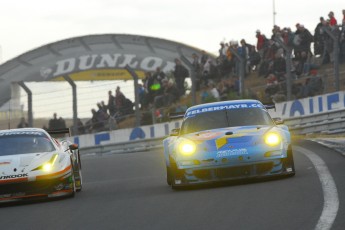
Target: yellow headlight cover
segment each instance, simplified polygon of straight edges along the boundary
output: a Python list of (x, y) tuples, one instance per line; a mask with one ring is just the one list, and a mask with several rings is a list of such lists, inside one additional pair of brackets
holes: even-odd
[(189, 140), (185, 140), (181, 141), (181, 142), (178, 147), (179, 151), (182, 155), (188, 156), (194, 154), (196, 150), (196, 144), (193, 142)]
[(52, 164), (48, 162), (42, 165), (42, 169), (43, 171), (48, 172), (52, 170)]
[(47, 162), (42, 165), (41, 167), (43, 171), (48, 172), (52, 171), (54, 164), (58, 156), (57, 154), (54, 154), (50, 160), (50, 161)]
[(265, 135), (265, 139), (264, 140), (267, 145), (271, 146), (275, 146), (281, 143), (281, 138), (279, 134), (275, 133), (269, 133)]

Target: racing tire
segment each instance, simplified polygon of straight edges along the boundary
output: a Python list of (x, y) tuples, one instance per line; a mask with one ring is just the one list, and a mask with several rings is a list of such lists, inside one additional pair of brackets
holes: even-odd
[(290, 177), (296, 176), (295, 175), (295, 168), (294, 164), (293, 153), (291, 147), (290, 147), (287, 152), (287, 157), (284, 162), (284, 167), (287, 172), (288, 167), (289, 168), (291, 169), (291, 172), (288, 172), (287, 176)]
[(80, 152), (78, 149), (78, 164), (80, 171), (82, 168), (80, 156)]
[(173, 190), (175, 190), (179, 188), (181, 186), (177, 186), (175, 182), (175, 180), (177, 172), (177, 166), (175, 162), (171, 157), (170, 160), (170, 164), (171, 166), (169, 167), (170, 179), (170, 185)]
[(167, 183), (170, 187), (171, 186), (171, 182), (172, 180), (171, 175), (171, 171), (170, 167), (166, 166), (166, 175)]
[[(80, 160), (77, 160), (79, 161), (74, 165), (72, 165), (73, 169), (74, 178), (75, 180), (76, 192), (80, 192), (82, 189), (82, 174)], [(78, 159), (79, 159), (79, 154), (78, 155)]]
[(76, 192), (78, 192), (82, 191), (82, 172), (80, 168), (78, 171), (78, 175), (79, 179), (77, 179), (75, 185), (76, 183)]
[(72, 168), (71, 171), (72, 187), (72, 192), (69, 196), (70, 198), (71, 196), (71, 198), (75, 196), (76, 192), (76, 188), (75, 177), (73, 165), (72, 160), (71, 158), (71, 164)]

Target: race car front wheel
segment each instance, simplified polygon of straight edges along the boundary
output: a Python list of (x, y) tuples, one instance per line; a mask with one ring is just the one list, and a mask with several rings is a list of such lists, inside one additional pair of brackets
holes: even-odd
[(286, 171), (290, 177), (294, 176), (295, 174), (295, 168), (294, 164), (293, 153), (291, 148), (290, 146), (287, 152), (287, 157), (284, 162), (284, 166)]
[(170, 167), (167, 167), (167, 182), (171, 187), (173, 189), (178, 189), (176, 188), (181, 187), (181, 185), (177, 186), (176, 181), (181, 181), (182, 176), (182, 172), (178, 170), (176, 163), (171, 157), (170, 159)]
[(167, 183), (170, 187), (171, 185), (171, 179), (172, 181), (171, 175), (171, 171), (170, 167), (167, 166), (166, 169), (166, 175)]

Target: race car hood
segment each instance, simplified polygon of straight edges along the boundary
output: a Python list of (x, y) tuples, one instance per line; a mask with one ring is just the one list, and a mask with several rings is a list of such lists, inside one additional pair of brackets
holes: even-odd
[(45, 153), (36, 153), (24, 154), (5, 156), (0, 156), (0, 176), (6, 176), (21, 173), (28, 173), (40, 166), (51, 159), (55, 153), (56, 152), (47, 152)]
[(193, 141), (197, 144), (199, 149), (201, 148), (208, 151), (217, 151), (225, 149), (234, 148), (239, 148), (249, 146), (254, 146), (258, 144), (263, 142), (263, 137), (266, 133), (270, 131), (274, 131), (278, 132), (275, 126), (247, 126), (243, 127), (234, 127), (218, 129), (197, 132), (184, 135), (180, 136)]

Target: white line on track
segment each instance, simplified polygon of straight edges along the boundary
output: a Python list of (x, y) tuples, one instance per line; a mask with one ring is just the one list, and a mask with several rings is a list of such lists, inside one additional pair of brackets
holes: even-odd
[(331, 229), (338, 212), (339, 206), (339, 201), (338, 194), (334, 180), (325, 163), (319, 156), (312, 152), (304, 148), (295, 146), (294, 149), (302, 153), (309, 158), (312, 163), (315, 167), (317, 173), (319, 177), (323, 191), (324, 199), (323, 209), (321, 215), (317, 224), (315, 228), (317, 230), (326, 230)]

